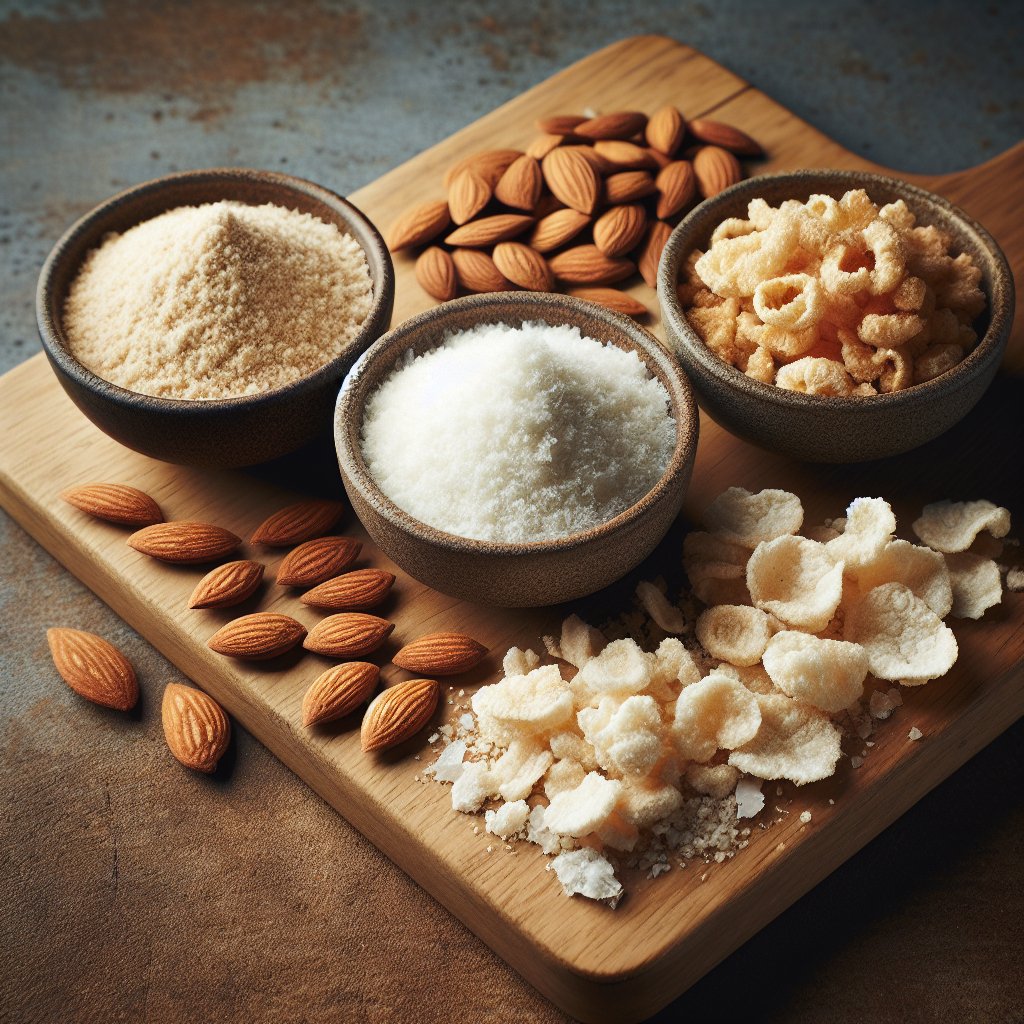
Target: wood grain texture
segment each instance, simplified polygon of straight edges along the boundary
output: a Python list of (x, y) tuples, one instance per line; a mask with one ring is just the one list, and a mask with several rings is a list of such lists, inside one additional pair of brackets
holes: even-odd
[[(311, 732), (301, 728), (302, 693), (330, 662), (309, 654), (260, 666), (223, 660), (204, 643), (236, 610), (188, 611), (186, 601), (203, 571), (157, 564), (125, 545), (126, 532), (67, 508), (58, 491), (91, 480), (125, 481), (153, 495), (169, 517), (210, 521), (246, 537), (267, 514), (306, 495), (280, 489), (256, 475), (187, 469), (153, 462), (110, 441), (73, 409), (40, 355), (0, 379), (0, 501), (27, 530), (383, 850), (559, 1005), (584, 1020), (639, 1020), (665, 1004), (847, 858), (1024, 712), (1024, 608), (1013, 595), (981, 623), (956, 623), (962, 657), (947, 680), (905, 693), (906, 707), (880, 733), (862, 770), (844, 767), (830, 782), (800, 791), (794, 806), (812, 811), (812, 825), (803, 828), (794, 813), (766, 832), (755, 831), (749, 848), (729, 863), (672, 872), (654, 881), (628, 878), (629, 895), (617, 911), (564, 897), (540, 854), (528, 849), (508, 855), (494, 838), (472, 835), (473, 821), (451, 812), (446, 787), (418, 784), (414, 746), (375, 759), (360, 753), (357, 725), (348, 720)], [(806, 166), (877, 167), (847, 152), (704, 56), (661, 37), (639, 37), (602, 51), (549, 80), (350, 197), (385, 232), (409, 201), (443, 197), (442, 171), (470, 150), (529, 144), (537, 117), (588, 107), (652, 110), (675, 101), (689, 117), (707, 114), (736, 124), (762, 141), (771, 153), (766, 170)], [(890, 497), (904, 528), (924, 502), (944, 497), (991, 497), (1022, 515), (1020, 381), (1006, 373), (983, 404), (958, 427), (918, 453), (866, 467), (816, 467), (792, 462), (743, 444), (704, 418), (697, 464), (683, 519), (692, 520), (714, 495), (728, 485), (789, 487), (803, 497), (810, 523), (838, 513), (859, 493)], [(416, 635), (442, 629), (469, 633), (493, 649), (483, 665), (455, 683), (455, 691), (492, 678), (508, 645), (530, 644), (556, 624), (563, 611), (504, 612), (456, 602), (403, 577), (349, 519), (339, 530), (365, 542), (359, 563), (397, 573), (394, 594), (378, 612), (397, 624), (379, 660), (386, 682), (407, 677), (384, 661)], [(997, 236), (1020, 282), (1024, 262), (1024, 228), (1017, 213), (1024, 158), (1024, 144), (980, 168), (941, 178), (912, 178), (958, 202)], [(415, 282), (412, 256), (396, 257), (396, 323), (432, 303)], [(265, 583), (259, 609), (292, 614), (309, 628), (320, 618), (292, 593)], [(653, 574), (678, 563), (682, 522), (645, 568)], [(1020, 323), (1009, 346), (1007, 366), (1024, 368)], [(241, 557), (261, 557), (272, 580), (282, 553), (256, 556), (246, 547)], [(916, 745), (905, 738), (911, 723), (926, 734)], [(631, 291), (651, 306), (652, 294), (639, 284)]]

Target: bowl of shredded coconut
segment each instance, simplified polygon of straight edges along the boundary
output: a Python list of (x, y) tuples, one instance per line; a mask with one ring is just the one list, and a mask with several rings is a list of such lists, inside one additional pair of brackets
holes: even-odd
[(328, 433), (339, 384), (360, 354), (387, 329), (394, 301), (394, 273), (388, 250), (375, 226), (348, 201), (311, 182), (279, 173), (242, 169), (215, 169), (174, 174), (136, 186), (106, 201), (73, 225), (55, 246), (42, 269), (37, 292), (37, 320), (44, 351), (67, 394), (99, 428), (128, 447), (169, 462), (222, 467), (252, 465), (287, 454)]
[(348, 374), (337, 403), (335, 435), (341, 473), (353, 507), (375, 542), (409, 574), (446, 594), (505, 607), (546, 606), (588, 595), (624, 576), (655, 548), (680, 510), (693, 465), (698, 429), (696, 406), (679, 364), (649, 333), (625, 316), (568, 296), (538, 293), (494, 293), (453, 300), (410, 319), (372, 345)]

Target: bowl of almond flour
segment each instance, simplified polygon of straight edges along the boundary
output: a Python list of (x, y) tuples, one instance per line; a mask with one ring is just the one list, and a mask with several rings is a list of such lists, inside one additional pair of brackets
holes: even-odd
[(355, 360), (388, 328), (394, 300), (394, 265), (375, 225), (346, 200), (311, 182), (278, 173), (240, 169), (216, 169), (175, 174), (139, 185), (106, 201), (73, 225), (55, 246), (42, 269), (37, 292), (37, 322), (45, 353), (68, 396), (99, 428), (124, 445), (160, 460), (221, 468), (253, 465), (285, 455), (328, 433), (338, 387)]
[(497, 293), (456, 299), (411, 318), (376, 342), (353, 367), (339, 395), (334, 434), (343, 481), (353, 508), (377, 545), (410, 575), (451, 596), (507, 607), (546, 606), (586, 596), (621, 578), (650, 554), (679, 513), (694, 464), (698, 431), (696, 405), (680, 365), (650, 334), (628, 317), (569, 296), (538, 293)]

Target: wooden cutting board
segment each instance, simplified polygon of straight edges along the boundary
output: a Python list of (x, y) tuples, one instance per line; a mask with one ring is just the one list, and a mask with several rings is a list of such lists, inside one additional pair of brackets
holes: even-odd
[[(327, 662), (310, 656), (251, 668), (211, 654), (204, 640), (237, 612), (188, 612), (184, 604), (201, 572), (159, 565), (125, 546), (123, 531), (90, 520), (58, 501), (59, 489), (93, 479), (131, 482), (157, 497), (169, 517), (208, 520), (247, 536), (264, 515), (302, 494), (331, 492), (339, 483), (328, 459), (287, 460), (273, 472), (212, 472), (161, 464), (124, 449), (99, 432), (69, 403), (40, 354), (0, 379), (0, 501), (29, 532), (386, 853), (558, 1005), (586, 1021), (639, 1020), (668, 1002), (809, 889), (1020, 716), (1024, 707), (1024, 598), (1012, 594), (981, 623), (956, 623), (962, 656), (949, 678), (906, 693), (906, 706), (879, 729), (862, 769), (844, 759), (835, 779), (803, 790), (766, 784), (769, 829), (754, 828), (749, 847), (728, 863), (674, 870), (656, 880), (627, 877), (628, 896), (616, 912), (582, 899), (566, 899), (535, 847), (507, 853), (495, 838), (473, 835), (474, 820), (451, 812), (447, 787), (418, 783), (417, 745), (377, 760), (361, 755), (354, 722), (311, 733), (299, 726), (301, 694)], [(537, 116), (592, 108), (653, 110), (670, 101), (692, 117), (707, 114), (738, 125), (762, 141), (771, 155), (764, 169), (816, 167), (880, 168), (850, 153), (708, 58), (669, 39), (649, 35), (624, 41), (583, 60), (356, 193), (351, 199), (385, 230), (409, 202), (442, 196), (441, 173), (454, 159), (480, 148), (527, 145)], [(940, 498), (989, 497), (1024, 517), (1021, 491), (1022, 381), (1006, 372), (968, 421), (917, 453), (869, 466), (823, 468), (794, 463), (743, 444), (703, 417), (699, 455), (683, 518), (693, 519), (715, 494), (731, 485), (788, 487), (803, 497), (810, 524), (840, 513), (856, 495), (882, 495), (892, 500), (904, 530), (923, 503)], [(396, 622), (396, 643), (439, 628), (467, 631), (493, 647), (491, 658), (450, 693), (449, 714), (467, 700), (458, 690), (492, 678), (510, 644), (531, 645), (557, 625), (565, 611), (507, 612), (459, 603), (400, 575), (395, 597), (383, 612)], [(1022, 284), (1024, 229), (1019, 213), (1024, 144), (981, 167), (942, 177), (907, 176), (959, 203), (996, 235)], [(431, 304), (413, 278), (411, 257), (398, 257), (395, 323)], [(683, 527), (679, 525), (637, 576), (677, 575)], [(310, 626), (317, 618), (294, 597), (269, 584), (256, 607), (290, 612)], [(1007, 358), (1007, 369), (1024, 369), (1024, 339), (1018, 322)], [(369, 545), (363, 563), (394, 568)], [(653, 294), (639, 284), (634, 293), (653, 306)], [(916, 744), (906, 738), (912, 724), (925, 734)], [(279, 554), (264, 559), (272, 580)], [(798, 819), (805, 808), (814, 816), (806, 827)], [(366, 540), (357, 522), (344, 529)], [(388, 665), (385, 680), (402, 676)]]

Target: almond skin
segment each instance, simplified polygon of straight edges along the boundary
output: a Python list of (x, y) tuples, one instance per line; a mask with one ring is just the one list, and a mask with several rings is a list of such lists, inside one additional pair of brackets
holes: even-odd
[(609, 175), (604, 182), (604, 199), (610, 205), (618, 205), (633, 202), (651, 195), (655, 193), (656, 187), (653, 175), (648, 170), (634, 170), (632, 171), (622, 171)]
[(276, 547), (291, 546), (324, 534), (340, 521), (347, 508), (341, 501), (311, 500), (289, 505), (265, 519), (251, 536), (250, 543)]
[(314, 586), (345, 572), (361, 553), (362, 543), (349, 537), (333, 536), (313, 539), (298, 546), (286, 555), (278, 569), (276, 583), (282, 586)]
[(689, 129), (692, 136), (702, 142), (720, 147), (740, 156), (760, 157), (764, 155), (763, 147), (751, 137), (733, 126), (710, 119), (697, 119), (689, 123)]
[(391, 748), (410, 738), (426, 726), (435, 712), (440, 694), (440, 683), (431, 679), (415, 679), (392, 686), (380, 693), (369, 706), (363, 720), (361, 728), (361, 745), (364, 753)]
[(644, 130), (648, 119), (644, 113), (632, 111), (621, 111), (598, 116), (575, 126), (574, 134), (592, 140), (625, 140), (631, 138)]
[(533, 210), (539, 200), (543, 184), (543, 179), (538, 161), (530, 155), (523, 155), (511, 164), (499, 180), (494, 190), (494, 197), (507, 206), (528, 211)]
[(657, 273), (662, 252), (672, 231), (671, 226), (659, 219), (651, 222), (638, 259), (638, 268), (645, 282), (652, 288), (657, 288)]
[(239, 617), (226, 624), (211, 637), (207, 643), (210, 649), (224, 656), (248, 660), (264, 660), (276, 657), (292, 649), (306, 636), (306, 628), (296, 620), (284, 614), (261, 612)]
[(645, 305), (627, 293), (616, 289), (601, 287), (581, 288), (571, 289), (568, 294), (577, 298), (596, 303), (606, 308), (636, 318), (647, 316), (649, 311)]
[(736, 156), (725, 149), (712, 145), (707, 145), (700, 149), (693, 158), (693, 167), (701, 194), (706, 198), (711, 198), (742, 179), (743, 175), (742, 169)]
[(490, 200), (493, 193), (493, 188), (482, 175), (471, 167), (466, 167), (453, 177), (448, 189), (448, 204), (452, 221), (460, 226), (470, 220), (485, 207)]
[(401, 649), (392, 659), (394, 664), (410, 672), (442, 676), (459, 674), (470, 670), (480, 663), (487, 654), (488, 648), (467, 635), (451, 632), (438, 632), (421, 637)]
[(52, 628), (47, 630), (47, 641), (55, 667), (68, 686), (81, 696), (94, 703), (121, 711), (131, 710), (137, 702), (139, 693), (137, 679), (132, 665), (120, 651), (106, 640), (92, 633), (68, 628)]
[(237, 560), (220, 565), (204, 576), (194, 590), (187, 605), (191, 609), (221, 608), (233, 606), (245, 601), (257, 590), (263, 579), (265, 568), (261, 563), (247, 560)]
[(476, 249), (460, 248), (451, 253), (458, 282), (461, 288), (468, 292), (480, 293), (509, 290), (511, 285), (498, 270), (489, 255)]
[(499, 149), (479, 152), (469, 155), (450, 167), (445, 173), (443, 181), (445, 188), (449, 187), (455, 176), (467, 167), (480, 174), (492, 189), (510, 164), (522, 154), (521, 150), (509, 149)]
[(587, 157), (582, 155), (582, 147), (572, 147), (562, 146), (551, 151), (542, 161), (542, 173), (550, 191), (567, 206), (585, 214), (592, 213), (602, 192), (599, 175)]
[(593, 232), (594, 244), (601, 252), (610, 257), (623, 256), (635, 247), (644, 235), (648, 219), (645, 210), (639, 205), (632, 204), (611, 207), (595, 222)]
[(433, 298), (439, 301), (448, 301), (456, 296), (458, 287), (454, 263), (449, 253), (436, 245), (424, 250), (418, 258), (415, 265), (415, 276), (421, 288)]
[(534, 223), (533, 218), (525, 215), (511, 214), (499, 214), (478, 219), (461, 226), (446, 237), (445, 241), (450, 245), (460, 247), (484, 247), (519, 235)]
[(314, 626), (306, 638), (303, 645), (307, 650), (330, 657), (351, 658), (367, 654), (377, 649), (393, 631), (394, 624), (376, 616), (359, 612), (346, 612), (326, 617)]
[(305, 694), (302, 704), (302, 725), (306, 727), (339, 719), (353, 712), (368, 699), (378, 682), (380, 673), (378, 666), (365, 662), (346, 662), (329, 668), (314, 681)]
[(355, 611), (364, 610), (378, 605), (388, 596), (396, 579), (392, 573), (376, 568), (367, 568), (349, 572), (319, 584), (301, 597), (302, 603), (317, 608), (338, 611)]
[(127, 485), (103, 483), (90, 483), (62, 491), (59, 497), (76, 508), (96, 518), (120, 525), (141, 527), (164, 522), (164, 517), (156, 501), (143, 491)]
[(645, 148), (630, 142), (617, 140), (607, 140), (594, 143), (594, 152), (612, 168), (619, 170), (642, 169), (653, 169), (657, 168), (657, 162)]
[(448, 204), (444, 201), (435, 201), (417, 205), (403, 213), (392, 226), (388, 239), (389, 248), (394, 252), (426, 244), (446, 229), (451, 220)]
[(579, 115), (558, 115), (537, 120), (537, 126), (540, 131), (545, 133), (563, 136), (573, 134), (576, 127), (588, 119)]
[(172, 521), (148, 526), (130, 535), (127, 539), (128, 545), (142, 553), (162, 561), (181, 564), (195, 564), (218, 560), (234, 552), (241, 545), (241, 539), (226, 529), (204, 523), (188, 521)]
[(658, 174), (656, 180), (658, 195), (656, 215), (659, 219), (667, 219), (682, 210), (696, 198), (697, 186), (692, 164), (687, 160), (669, 162)]
[(542, 218), (536, 225), (529, 238), (529, 243), (532, 248), (541, 253), (547, 253), (565, 244), (590, 224), (591, 220), (589, 216), (571, 208), (564, 208), (555, 211)]
[(646, 141), (650, 147), (670, 157), (678, 150), (686, 133), (686, 122), (678, 109), (670, 104), (659, 109), (649, 120), (645, 132)]
[(553, 286), (552, 276), (544, 257), (530, 247), (521, 243), (509, 241), (500, 243), (494, 247), (492, 257), (496, 267), (507, 279), (525, 289), (535, 291), (550, 291)]
[(569, 249), (550, 258), (549, 265), (556, 278), (575, 284), (589, 284), (596, 285), (611, 284), (630, 276), (637, 269), (631, 260), (611, 258), (605, 255), (594, 245), (581, 245)]
[(167, 685), (164, 692), (161, 713), (166, 742), (173, 756), (186, 767), (205, 773), (212, 773), (227, 748), (230, 737), (230, 722), (222, 709), (210, 696), (197, 689), (173, 683)]

